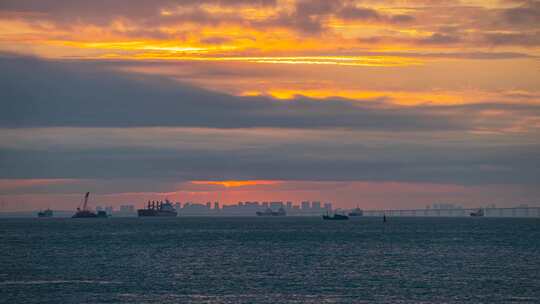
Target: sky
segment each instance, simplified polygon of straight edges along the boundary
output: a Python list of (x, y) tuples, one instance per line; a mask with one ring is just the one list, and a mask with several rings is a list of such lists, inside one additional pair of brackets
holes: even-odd
[(0, 9), (0, 211), (33, 210), (42, 208), (75, 209), (86, 190), (92, 193), (91, 204), (117, 206), (128, 203), (142, 206), (146, 200), (169, 199), (175, 201), (235, 203), (239, 201), (324, 201), (343, 208), (385, 209), (421, 208), (434, 203), (456, 203), (470, 208), (494, 204), (501, 207), (525, 204), (540, 206), (540, 0), (154, 0), (78, 1), (66, 0), (1, 0)]

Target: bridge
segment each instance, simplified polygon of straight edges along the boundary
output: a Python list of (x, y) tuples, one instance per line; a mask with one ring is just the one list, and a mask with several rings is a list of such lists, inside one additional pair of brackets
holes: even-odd
[(444, 209), (400, 209), (382, 210), (384, 209), (376, 210), (364, 210), (364, 216), (375, 216), (382, 217), (383, 215), (390, 216), (419, 217), (469, 217), (471, 212), (476, 212), (480, 209), (482, 209), (485, 217), (540, 217), (540, 207), (514, 207), (510, 208), (466, 208)]

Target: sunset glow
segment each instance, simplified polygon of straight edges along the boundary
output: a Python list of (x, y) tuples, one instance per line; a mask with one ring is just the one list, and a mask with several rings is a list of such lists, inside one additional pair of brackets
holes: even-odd
[[(135, 193), (162, 196), (168, 192), (179, 200), (220, 200), (229, 205), (239, 200), (292, 199), (324, 199), (344, 206), (390, 204), (409, 184), (432, 189), (448, 187), (454, 192), (443, 193), (440, 199), (474, 205), (474, 196), (486, 203), (502, 196), (496, 194), (483, 196), (465, 186), (487, 189), (513, 189), (500, 205), (533, 200), (537, 193), (540, 138), (540, 2), (533, 0), (453, 0), (447, 1), (401, 0), (306, 0), (94, 1), (0, 0), (0, 99), (5, 110), (0, 113), (0, 201), (9, 201), (12, 210), (28, 199), (28, 207), (91, 191), (115, 204)], [(368, 183), (381, 192), (392, 185), (392, 195), (362, 197)], [(436, 198), (435, 194), (426, 199), (404, 199), (403, 205), (420, 206)], [(345, 186), (346, 192), (335, 190)]]
[(234, 181), (230, 180), (228, 181), (191, 181), (192, 184), (199, 185), (220, 185), (225, 187), (228, 188), (243, 187), (247, 186), (268, 185), (275, 185), (281, 183), (280, 181), (257, 180), (248, 181), (250, 180), (242, 181)]

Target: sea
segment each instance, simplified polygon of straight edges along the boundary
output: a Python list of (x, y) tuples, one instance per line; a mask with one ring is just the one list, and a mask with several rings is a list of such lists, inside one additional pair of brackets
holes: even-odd
[(0, 220), (0, 303), (540, 303), (540, 218), (389, 218), (385, 224), (381, 218), (363, 217), (347, 221), (325, 221), (317, 217), (179, 217), (175, 218), (124, 218), (90, 219), (46, 218)]

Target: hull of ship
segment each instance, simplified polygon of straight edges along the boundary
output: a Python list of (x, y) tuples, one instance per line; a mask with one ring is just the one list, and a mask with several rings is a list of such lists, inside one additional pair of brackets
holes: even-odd
[(97, 218), (97, 215), (95, 213), (89, 212), (79, 212), (72, 216), (72, 218)]
[(168, 211), (162, 211), (150, 209), (139, 209), (137, 212), (139, 217), (176, 217), (177, 215), (177, 213), (176, 212)]
[(331, 216), (323, 215), (323, 220), (348, 220), (349, 218), (350, 217), (339, 215)]

